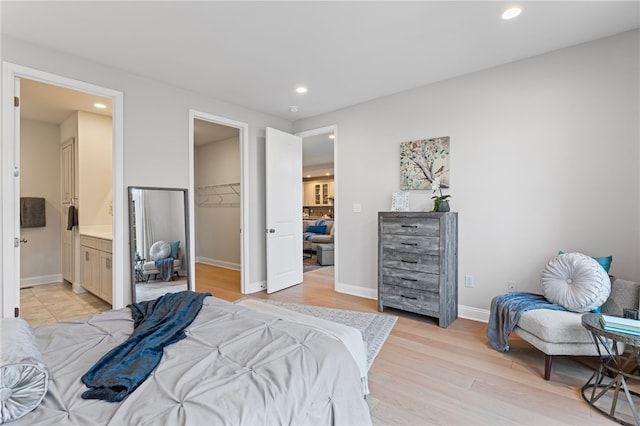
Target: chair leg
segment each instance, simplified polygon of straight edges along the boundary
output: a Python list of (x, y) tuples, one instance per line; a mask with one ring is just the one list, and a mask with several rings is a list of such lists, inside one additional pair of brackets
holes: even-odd
[(553, 355), (549, 355), (545, 354), (545, 366), (544, 379), (548, 381), (550, 378), (551, 371), (552, 367)]

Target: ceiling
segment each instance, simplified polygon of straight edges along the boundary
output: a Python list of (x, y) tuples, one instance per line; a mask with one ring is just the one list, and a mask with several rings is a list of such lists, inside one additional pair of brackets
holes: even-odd
[(310, 178), (323, 177), (329, 175), (334, 176), (334, 140), (329, 138), (330, 133), (316, 135), (303, 138), (302, 151), (303, 149), (303, 177)]
[[(498, 17), (510, 2), (458, 1), (367, 2), (311, 1), (270, 2), (170, 1), (43, 1), (0, 1), (2, 35), (20, 39), (159, 81), (293, 121), (339, 109), (387, 95), (640, 27), (639, 1), (541, 1), (519, 2), (524, 10), (520, 17), (506, 22)], [(303, 84), (310, 90), (305, 94), (297, 94), (294, 88)], [(298, 106), (298, 112), (289, 111), (292, 105)]]
[[(75, 111), (85, 111), (107, 116), (112, 116), (112, 106), (111, 99), (102, 97), (26, 79), (21, 79), (20, 88), (20, 110), (21, 118), (31, 119), (54, 124), (59, 124), (66, 119)], [(99, 109), (94, 106), (94, 103), (101, 103), (107, 107), (103, 109)]]
[(194, 122), (194, 145), (199, 146), (210, 143), (217, 142), (239, 136), (239, 129), (203, 120), (197, 119)]

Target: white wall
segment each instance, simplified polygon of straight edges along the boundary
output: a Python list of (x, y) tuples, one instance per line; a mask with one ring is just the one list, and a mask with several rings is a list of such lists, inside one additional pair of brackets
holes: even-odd
[(20, 277), (23, 284), (39, 284), (61, 280), (61, 225), (60, 172), (59, 125), (34, 120), (22, 119), (20, 128), (21, 134), (21, 157), (20, 161), (21, 177), (21, 197), (45, 197), (46, 227), (22, 228), (20, 234), (29, 242), (21, 244), (21, 253)]
[[(214, 204), (220, 199), (215, 196), (204, 196), (196, 200), (196, 257), (202, 262), (238, 270), (240, 266), (240, 207), (215, 207), (199, 206), (208, 199)], [(206, 185), (213, 185), (240, 182), (240, 144), (238, 136), (228, 139), (197, 146), (195, 150), (195, 186)], [(223, 202), (239, 202), (239, 198), (234, 196), (225, 196)]]
[[(266, 280), (264, 218), (265, 201), (264, 196), (264, 138), (266, 125), (284, 131), (291, 131), (291, 123), (285, 120), (196, 93), (131, 74), (93, 62), (8, 37), (2, 36), (2, 60), (123, 92), (124, 96), (124, 186), (143, 186), (187, 188), (189, 184), (189, 109), (248, 123), (249, 150), (248, 154), (250, 217), (251, 233), (248, 256), (252, 259), (248, 279), (249, 285)], [(124, 267), (124, 277), (115, 277), (114, 283), (125, 288), (125, 304), (130, 302), (130, 286), (129, 267)], [(128, 232), (123, 240), (114, 247), (123, 256), (116, 256), (116, 260), (129, 258)], [(119, 203), (127, 204), (126, 190)]]
[[(375, 294), (377, 283), (377, 212), (389, 210), (392, 192), (399, 190), (399, 142), (443, 136), (451, 136), (451, 209), (459, 212), (459, 305), (482, 310), (488, 310), (492, 296), (505, 292), (507, 280), (517, 280), (519, 290), (540, 292), (539, 275), (547, 261), (560, 250), (581, 251), (594, 256), (613, 255), (612, 275), (640, 281), (639, 89), (639, 34), (637, 30), (419, 88), (294, 123), (295, 132), (338, 124), (338, 170), (337, 216), (340, 224), (338, 239), (338, 285), (365, 294)], [(431, 191), (411, 193), (411, 210), (431, 210)], [(464, 288), (465, 273), (475, 277), (475, 288)], [(354, 202), (362, 205), (362, 213), (351, 213)]]
[(79, 157), (78, 165), (79, 171), (79, 178), (77, 182), (79, 197), (79, 203), (78, 216), (80, 228), (88, 226), (105, 225), (109, 227), (112, 223), (112, 216), (110, 212), (110, 206), (112, 199), (112, 124), (111, 117), (80, 111), (77, 113), (78, 127), (78, 137), (77, 141)]

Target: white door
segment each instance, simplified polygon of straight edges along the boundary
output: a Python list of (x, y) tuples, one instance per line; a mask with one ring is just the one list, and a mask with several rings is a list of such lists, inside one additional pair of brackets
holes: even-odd
[(303, 282), (302, 241), (302, 141), (300, 137), (266, 127), (265, 177), (266, 191), (266, 237), (267, 293), (272, 293)]
[[(7, 135), (11, 142), (2, 145), (3, 169), (3, 200), (12, 200), (11, 204), (3, 201), (2, 212), (3, 248), (2, 297), (3, 303), (2, 316), (7, 317), (19, 316), (18, 311), (20, 304), (20, 225), (19, 214), (20, 180), (19, 176), (20, 154), (20, 109), (18, 101), (13, 109), (9, 108), (3, 109), (3, 119), (13, 120), (13, 134)], [(20, 78), (14, 78), (14, 86), (13, 95), (17, 101), (20, 97)]]
[(61, 149), (61, 181), (62, 203), (61, 228), (62, 254), (62, 273), (63, 279), (74, 284), (75, 272), (75, 229), (68, 230), (69, 207), (75, 203), (75, 171), (74, 138), (71, 138), (64, 142)]

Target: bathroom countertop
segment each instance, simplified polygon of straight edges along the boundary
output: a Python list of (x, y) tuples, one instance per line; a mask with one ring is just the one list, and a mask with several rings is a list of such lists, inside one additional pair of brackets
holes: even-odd
[(88, 228), (90, 229), (83, 229), (80, 231), (80, 235), (104, 239), (108, 240), (112, 240), (112, 230), (108, 229), (94, 229)]

